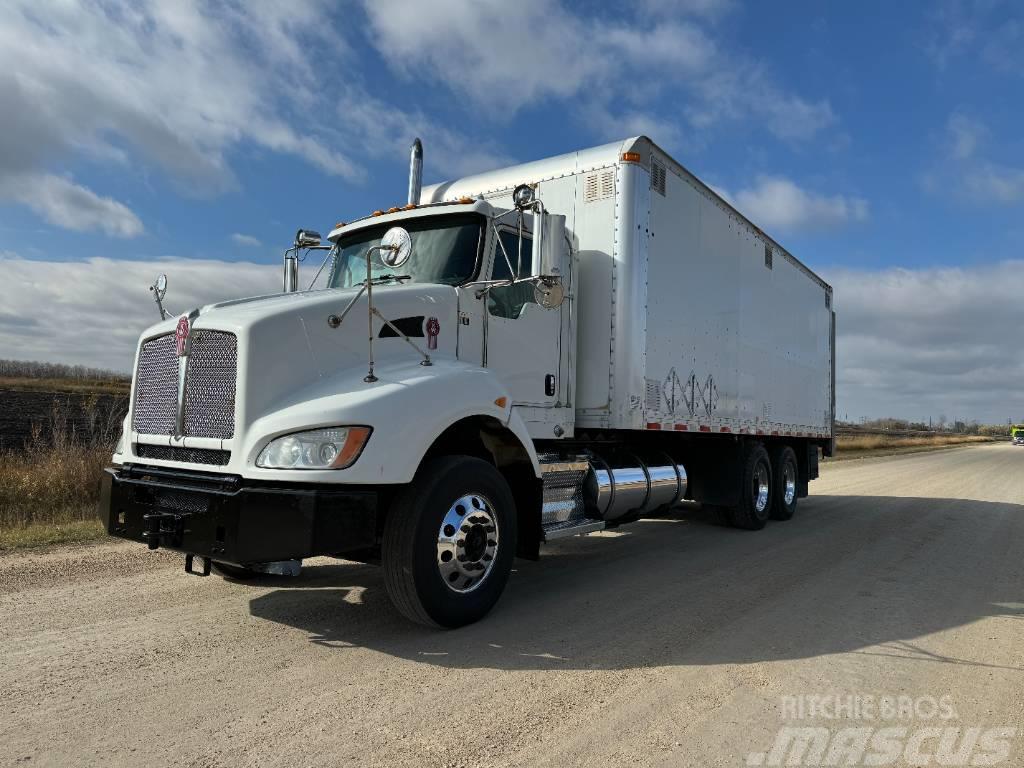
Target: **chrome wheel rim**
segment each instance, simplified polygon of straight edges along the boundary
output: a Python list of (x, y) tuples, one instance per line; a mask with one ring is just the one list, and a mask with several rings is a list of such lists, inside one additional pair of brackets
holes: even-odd
[(469, 494), (456, 500), (449, 509), (440, 526), (437, 538), (437, 566), (442, 580), (448, 588), (457, 593), (468, 593), (478, 588), (486, 579), (493, 568), (499, 545), (499, 531), (493, 506), (486, 497), (478, 494)]
[(769, 489), (768, 470), (763, 462), (758, 464), (754, 471), (753, 480), (753, 488), (755, 504), (755, 510), (759, 513), (764, 512), (768, 505), (769, 495)]
[(787, 462), (784, 467), (783, 471), (784, 493), (784, 501), (786, 506), (790, 506), (794, 501), (796, 494), (796, 472), (792, 463)]

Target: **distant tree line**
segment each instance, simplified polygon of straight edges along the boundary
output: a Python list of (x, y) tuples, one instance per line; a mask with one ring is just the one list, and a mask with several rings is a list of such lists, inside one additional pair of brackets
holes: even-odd
[(0, 377), (15, 378), (44, 379), (67, 379), (81, 381), (127, 381), (131, 378), (126, 374), (120, 373), (105, 369), (80, 365), (71, 365), (49, 362), (0, 359)]
[(837, 420), (837, 427), (852, 429), (861, 429), (873, 431), (912, 432), (950, 432), (961, 434), (991, 436), (1004, 436), (1009, 435), (1009, 427), (1005, 425), (988, 425), (973, 421), (966, 422), (958, 420), (949, 421), (944, 414), (932, 422), (913, 421), (905, 419), (889, 417), (874, 419), (862, 419), (861, 421), (848, 423)]

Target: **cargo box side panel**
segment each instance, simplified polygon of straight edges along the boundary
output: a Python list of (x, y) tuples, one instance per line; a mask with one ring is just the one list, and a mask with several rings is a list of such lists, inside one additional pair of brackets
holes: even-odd
[(614, 164), (575, 175), (576, 193), (574, 247), (578, 249), (579, 283), (574, 293), (577, 310), (577, 343), (576, 400), (577, 422), (581, 424), (607, 427), (610, 413), (612, 354), (613, 259), (617, 172)]
[(665, 167), (653, 174), (648, 270), (645, 424), (692, 431), (816, 434), (826, 430), (830, 396), (829, 309), (826, 305), (826, 287), (667, 158), (654, 158)]

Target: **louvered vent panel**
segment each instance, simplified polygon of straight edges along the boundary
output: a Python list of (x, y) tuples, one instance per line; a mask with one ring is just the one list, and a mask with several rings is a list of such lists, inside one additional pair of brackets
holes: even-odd
[(655, 413), (660, 411), (662, 401), (661, 386), (659, 381), (651, 379), (646, 379), (645, 384), (646, 413)]
[(652, 158), (651, 173), (651, 188), (664, 197), (666, 193), (666, 167), (656, 160)]
[(612, 197), (614, 193), (615, 183), (615, 179), (614, 168), (597, 173), (590, 174), (584, 178), (584, 187), (583, 194), (584, 202), (588, 203)]

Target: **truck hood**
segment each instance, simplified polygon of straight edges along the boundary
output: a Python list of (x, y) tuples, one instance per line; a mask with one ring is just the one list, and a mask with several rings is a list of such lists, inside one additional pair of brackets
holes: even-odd
[[(377, 317), (373, 318), (375, 372), (380, 383), (363, 383), (368, 367), (368, 307), (366, 293), (359, 297), (339, 327), (331, 327), (327, 318), (340, 315), (359, 292), (358, 288), (278, 294), (207, 305), (189, 313), (193, 335), (205, 330), (228, 332), (237, 338), (237, 373), (235, 381), (235, 433), (243, 432), (255, 421), (300, 399), (306, 391), (322, 391), (326, 384), (341, 394), (358, 382), (361, 390), (402, 381), (412, 372), (425, 370), (420, 367), (423, 357)], [(418, 347), (438, 361), (455, 359), (457, 347), (458, 291), (442, 284), (383, 284), (373, 288), (373, 305)], [(151, 327), (142, 335), (142, 344), (153, 337), (175, 332), (177, 316)], [(190, 360), (190, 370), (198, 362)]]

